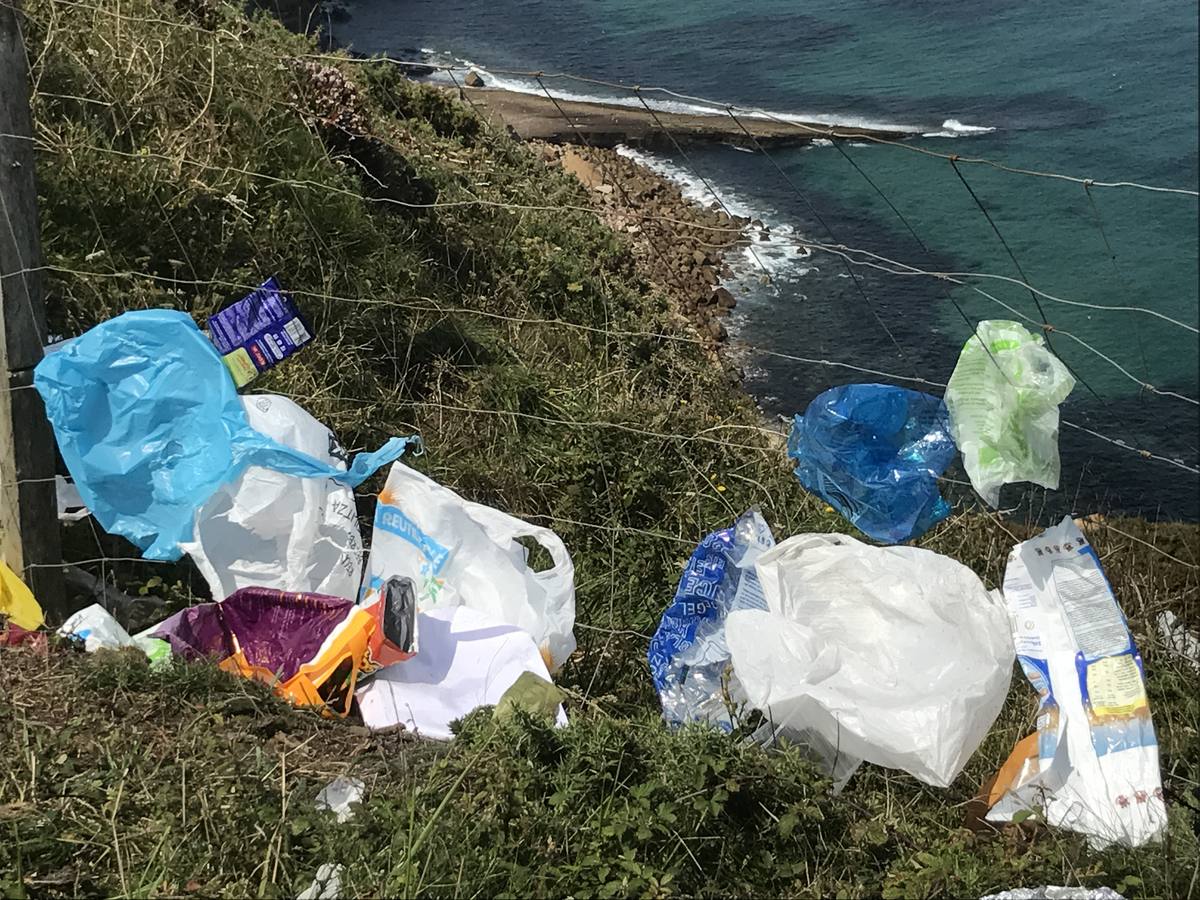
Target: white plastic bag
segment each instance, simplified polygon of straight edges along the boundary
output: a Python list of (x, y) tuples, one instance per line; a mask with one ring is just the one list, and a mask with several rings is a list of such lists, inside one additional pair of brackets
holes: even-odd
[[(472, 609), (459, 607), (434, 610), (421, 615), (422, 649), (413, 659), (382, 668), (356, 695), (365, 725), (375, 730), (401, 724), (407, 729), (429, 738), (452, 739), (451, 723), (481, 706), (497, 704), (524, 671), (549, 679), (549, 673), (536, 645), (526, 632)], [(556, 717), (558, 725), (568, 724), (565, 713), (559, 705)]]
[(763, 712), (779, 734), (814, 746), (836, 778), (845, 779), (858, 759), (903, 770), (932, 785), (949, 786), (984, 737), (1003, 704), (1011, 677), (1014, 652), (1005, 609), (970, 569), (942, 555), (912, 547), (873, 547), (841, 534), (805, 534), (788, 539), (757, 558), (756, 569), (768, 609), (731, 611), (725, 628), (734, 670), (752, 705)]
[(67, 619), (58, 631), (58, 635), (83, 641), (86, 652), (94, 652), (100, 649), (115, 650), (136, 645), (127, 632), (105, 608), (97, 603), (76, 612)]
[(67, 479), (60, 475), (55, 475), (58, 516), (61, 522), (77, 522), (91, 515), (90, 511), (84, 503), (74, 482)]
[(1167, 825), (1155, 734), (1144, 684), (1142, 663), (1123, 615), (1092, 547), (1070, 517), (1014, 549), (1006, 568), (1004, 586), (1019, 661), (1040, 698), (1037, 753), (1017, 781), (989, 812), (990, 821), (1009, 821), (1018, 810), (1041, 808), (1049, 825), (1087, 834), (1089, 843), (1098, 848), (1117, 843), (1134, 847), (1160, 837)]
[(101, 649), (116, 650), (128, 647), (136, 647), (144, 652), (150, 661), (152, 670), (160, 668), (170, 661), (170, 649), (166, 642), (149, 636), (150, 629), (131, 637), (106, 608), (97, 603), (78, 611), (70, 616), (57, 632), (61, 636), (82, 641), (87, 652), (94, 652)]
[[(394, 463), (377, 505), (364, 604), (369, 604), (391, 577), (411, 580), (419, 613), (441, 607), (466, 606), (524, 630), (534, 638), (551, 673), (559, 669), (576, 647), (573, 631), (575, 613), (574, 568), (562, 540), (551, 530), (531, 524), (487, 506), (466, 501), (452, 491), (401, 463)], [(554, 566), (537, 573), (527, 565), (527, 552), (518, 537), (530, 537), (549, 552)], [(419, 624), (414, 644), (421, 653)]]
[[(210, 588), (214, 600), (221, 601), (242, 587), (257, 586), (355, 599), (360, 586), (363, 550), (352, 488), (331, 479), (297, 477), (264, 467), (250, 466), (235, 481), (218, 489), (197, 513), (194, 541), (180, 545), (193, 559)], [(259, 393), (241, 398), (251, 428), (338, 469), (347, 470), (347, 455), (332, 432), (287, 397)]]

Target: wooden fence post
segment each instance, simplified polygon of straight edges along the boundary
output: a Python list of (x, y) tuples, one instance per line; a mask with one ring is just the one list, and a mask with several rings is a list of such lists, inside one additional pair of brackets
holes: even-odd
[(0, 0), (0, 556), (24, 579), (51, 619), (65, 617), (60, 537), (55, 487), (55, 453), (52, 433), (40, 397), (32, 385), (33, 370), (42, 357), (47, 331), (42, 289), (43, 278), (34, 169), (34, 149), (29, 98), (28, 61), (23, 42), (17, 0)]

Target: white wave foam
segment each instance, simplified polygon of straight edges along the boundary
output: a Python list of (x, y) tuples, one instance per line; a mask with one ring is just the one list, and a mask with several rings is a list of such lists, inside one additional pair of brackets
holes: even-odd
[[(962, 137), (993, 132), (996, 128), (989, 126), (967, 125), (956, 119), (946, 119), (937, 131), (925, 131), (922, 126), (867, 118), (850, 113), (815, 113), (778, 112), (757, 108), (739, 108), (741, 117), (851, 129), (855, 128), (934, 137)], [(485, 67), (469, 59), (429, 48), (419, 48), (430, 63), (479, 73), (488, 88), (544, 96), (543, 84), (557, 100), (598, 103), (642, 109), (642, 100), (638, 96), (609, 93), (605, 94), (567, 89), (529, 78), (493, 74)], [(641, 96), (656, 111), (695, 115), (727, 116), (729, 110), (721, 106), (677, 99), (665, 99), (645, 90)], [(431, 81), (450, 84), (462, 79), (442, 69), (427, 77)], [(812, 142), (814, 146), (829, 146), (827, 139), (819, 138)]]
[[(710, 182), (729, 214), (761, 222), (762, 228), (747, 226), (744, 233), (751, 243), (741, 248), (740, 257), (729, 261), (735, 280), (744, 286), (757, 288), (753, 281), (764, 273), (775, 279), (785, 274), (791, 277), (803, 276), (813, 267), (802, 264), (812, 254), (806, 250), (801, 253), (790, 239), (797, 233), (789, 223), (776, 221), (776, 210), (756, 208), (751, 201), (737, 192), (724, 186), (714, 185)], [(699, 176), (667, 159), (619, 144), (615, 151), (676, 184), (685, 198), (705, 206), (711, 206), (717, 199)]]
[(924, 133), (922, 137), (959, 137), (990, 133), (995, 131), (995, 127), (967, 125), (956, 119), (948, 119), (943, 122), (939, 131)]
[[(921, 127), (914, 125), (872, 120), (848, 113), (841, 114), (776, 112), (757, 108), (738, 108), (742, 117), (830, 127), (856, 128), (917, 134), (921, 132)], [(545, 92), (536, 79), (494, 74), (474, 61), (430, 48), (420, 48), (430, 63), (477, 71), (483, 78), (488, 88), (544, 96)], [(697, 115), (726, 116), (729, 110), (723, 106), (678, 99), (666, 99), (652, 91), (644, 91), (641, 95), (649, 106), (657, 111)], [(637, 95), (614, 93), (598, 93), (565, 89), (558, 85), (552, 85), (543, 81), (557, 100), (598, 103), (642, 109), (642, 102)], [(428, 80), (452, 84), (454, 80), (449, 72), (437, 71)]]

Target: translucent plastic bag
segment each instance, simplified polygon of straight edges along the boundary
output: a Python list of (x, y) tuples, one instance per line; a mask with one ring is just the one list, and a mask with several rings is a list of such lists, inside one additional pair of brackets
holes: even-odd
[(999, 506), (1001, 485), (1025, 480), (1055, 490), (1061, 473), (1058, 447), (1059, 405), (1069, 396), (1076, 382), (1065, 365), (1046, 348), (1042, 338), (1013, 321), (989, 320), (979, 322), (974, 334), (964, 346), (945, 393), (953, 438), (962, 452), (965, 468), (975, 489), (991, 507)]
[(352, 487), (404, 452), (408, 440), (393, 437), (378, 452), (358, 455), (348, 470), (332, 466), (262, 435), (250, 426), (231, 377), (218, 352), (185, 313), (159, 309), (129, 312), (96, 326), (56, 352), (46, 355), (36, 368), (34, 382), (45, 403), (61, 452), (82, 499), (105, 530), (128, 538), (151, 559), (174, 560), (182, 554), (180, 543), (192, 540), (195, 514), (221, 486), (233, 480), (250, 464), (305, 478), (331, 478)]
[[(374, 604), (390, 579), (409, 580), (419, 613), (439, 607), (466, 606), (525, 630), (534, 638), (551, 673), (557, 671), (576, 647), (573, 631), (575, 615), (574, 568), (563, 542), (552, 530), (531, 524), (489, 507), (468, 501), (419, 472), (398, 463), (393, 465), (377, 504), (364, 605)], [(554, 565), (545, 571), (533, 571), (527, 563), (527, 549), (516, 539), (529, 536), (548, 551)], [(420, 655), (419, 626), (412, 644)]]
[[(223, 600), (242, 587), (261, 586), (355, 600), (360, 587), (364, 553), (353, 491), (347, 484), (326, 478), (303, 478), (252, 464), (236, 480), (219, 488), (196, 514), (194, 539), (182, 545), (206, 580), (214, 600)], [(250, 428), (344, 473), (349, 456), (330, 431), (291, 400), (276, 395), (245, 395), (241, 399)]]
[(734, 727), (725, 695), (735, 703), (740, 697), (735, 685), (726, 680), (730, 654), (725, 637), (725, 619), (732, 609), (766, 608), (753, 565), (760, 554), (776, 544), (768, 525), (757, 510), (749, 510), (732, 527), (711, 533), (699, 544), (687, 562), (672, 602), (665, 610), (648, 650), (648, 661), (667, 723), (677, 726), (692, 721), (708, 721), (727, 731)]
[(796, 416), (788, 444), (788, 454), (798, 463), (794, 472), (805, 488), (823, 498), (870, 538), (887, 543), (898, 543), (915, 538), (949, 514), (951, 507), (939, 494), (937, 480), (957, 452), (950, 436), (946, 407), (939, 398), (902, 388), (877, 384), (850, 384), (833, 388), (814, 398), (803, 416)]
[(949, 786), (981, 742), (1004, 703), (1010, 681), (1014, 654), (1007, 612), (970, 569), (942, 555), (912, 547), (873, 547), (843, 535), (809, 534), (792, 537), (761, 555), (755, 566), (768, 608), (731, 611), (725, 629), (734, 670), (752, 706), (762, 711), (779, 734), (814, 746), (825, 758), (826, 768), (842, 778), (857, 759), (908, 772), (932, 786)]

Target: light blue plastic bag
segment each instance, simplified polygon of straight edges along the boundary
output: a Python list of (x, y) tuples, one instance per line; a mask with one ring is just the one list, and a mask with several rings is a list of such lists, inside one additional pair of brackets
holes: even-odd
[(795, 474), (805, 488), (823, 498), (870, 538), (887, 543), (899, 543), (916, 538), (950, 514), (951, 506), (938, 492), (937, 480), (957, 454), (951, 437), (947, 409), (941, 398), (898, 387), (876, 384), (847, 384), (827, 390), (812, 401), (803, 416), (796, 416), (788, 443), (788, 453), (797, 463)]
[(187, 314), (166, 309), (128, 312), (94, 327), (61, 350), (45, 357), (35, 370), (34, 383), (44, 402), (64, 459), (83, 500), (106, 531), (127, 537), (150, 559), (173, 560), (181, 556), (180, 542), (192, 539), (195, 513), (220, 486), (232, 480), (249, 464), (301, 477), (330, 478), (354, 488), (378, 468), (400, 457), (414, 438), (392, 438), (376, 452), (359, 454), (345, 472), (277, 442), (250, 428), (232, 378), (217, 351)]

